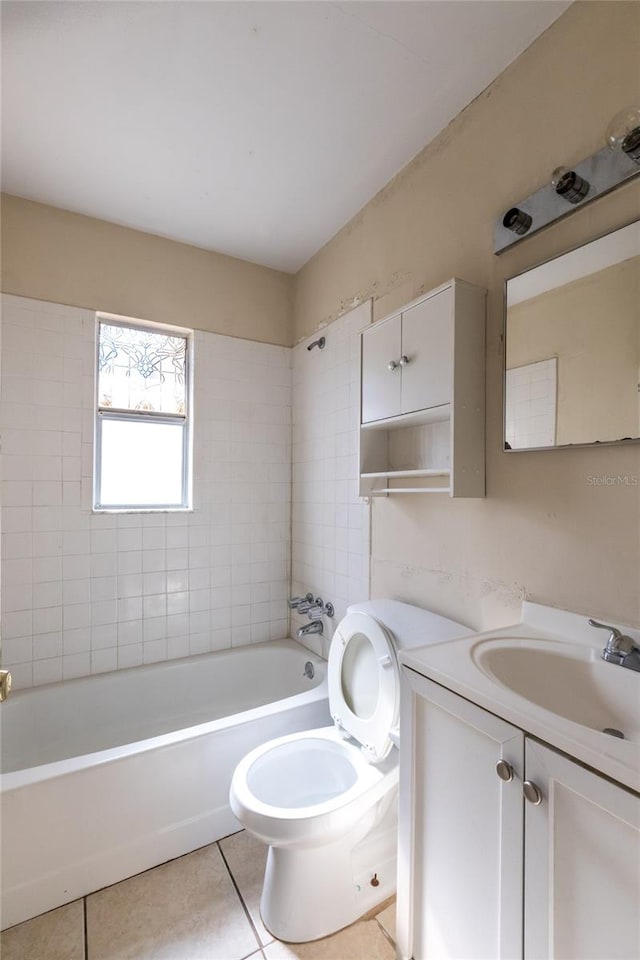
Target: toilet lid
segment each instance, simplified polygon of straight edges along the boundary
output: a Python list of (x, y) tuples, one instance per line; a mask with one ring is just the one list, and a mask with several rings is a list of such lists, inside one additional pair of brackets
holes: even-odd
[(360, 743), (366, 756), (374, 763), (385, 758), (394, 744), (389, 735), (398, 722), (399, 676), (395, 647), (388, 633), (378, 621), (363, 613), (355, 612), (347, 615), (338, 626), (331, 643), (328, 661), (328, 690), (330, 711), (335, 724)]

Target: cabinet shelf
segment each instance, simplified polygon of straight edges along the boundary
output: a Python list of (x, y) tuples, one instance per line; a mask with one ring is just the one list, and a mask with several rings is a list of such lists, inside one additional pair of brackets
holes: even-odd
[(374, 496), (392, 494), (435, 493), (442, 493), (451, 494), (451, 487), (385, 487), (378, 489), (372, 490), (369, 496)]
[(447, 468), (427, 468), (423, 469), (390, 470), (375, 472), (364, 472), (360, 474), (362, 479), (385, 478), (434, 477), (446, 477), (450, 476), (450, 470)]
[(418, 426), (438, 422), (444, 422), (450, 420), (451, 414), (451, 404), (443, 404), (424, 410), (420, 410), (385, 418), (381, 420), (365, 422), (361, 423), (361, 430), (374, 431), (382, 431), (398, 427)]

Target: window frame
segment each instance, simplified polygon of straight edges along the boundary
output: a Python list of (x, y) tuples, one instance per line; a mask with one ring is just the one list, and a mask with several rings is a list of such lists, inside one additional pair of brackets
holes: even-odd
[[(138, 320), (104, 313), (96, 313), (96, 332), (94, 366), (95, 385), (94, 410), (93, 504), (92, 511), (98, 513), (190, 512), (193, 508), (192, 503), (192, 381), (193, 331), (182, 327)], [(185, 414), (173, 414), (160, 411), (135, 411), (125, 408), (101, 408), (99, 402), (100, 324), (178, 337), (185, 340)], [(141, 422), (173, 425), (182, 424), (182, 452), (181, 503), (169, 504), (106, 504), (101, 502), (102, 438), (102, 425), (106, 420), (117, 422)]]

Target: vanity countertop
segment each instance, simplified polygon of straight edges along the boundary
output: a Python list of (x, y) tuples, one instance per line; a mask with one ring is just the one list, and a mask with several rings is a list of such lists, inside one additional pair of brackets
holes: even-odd
[[(600, 660), (605, 637), (587, 625), (587, 618), (525, 601), (522, 621), (515, 625), (401, 652), (401, 664), (456, 693), (636, 792), (640, 792), (640, 673)], [(603, 727), (620, 729), (626, 735), (623, 740), (602, 731)], [(621, 628), (639, 641), (640, 630)], [(583, 717), (583, 722), (575, 722), (571, 715)], [(531, 698), (522, 692), (531, 689)], [(499, 670), (490, 669), (497, 662)], [(558, 710), (548, 708), (558, 703)]]

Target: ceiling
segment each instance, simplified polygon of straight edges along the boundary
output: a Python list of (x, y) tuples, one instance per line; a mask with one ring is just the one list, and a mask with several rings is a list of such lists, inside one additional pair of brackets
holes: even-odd
[(460, 0), (456, 2), (236, 2), (60, 2), (2, 2), (2, 187), (6, 192), (292, 272), (297, 270), (430, 140), (568, 7), (566, 0)]

